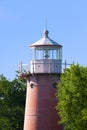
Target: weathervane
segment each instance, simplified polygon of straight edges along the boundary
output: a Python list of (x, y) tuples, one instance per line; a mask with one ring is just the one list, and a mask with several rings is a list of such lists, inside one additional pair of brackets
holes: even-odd
[(46, 26), (45, 24), (46, 27), (46, 31), (47, 29), (47, 15), (46, 18)]

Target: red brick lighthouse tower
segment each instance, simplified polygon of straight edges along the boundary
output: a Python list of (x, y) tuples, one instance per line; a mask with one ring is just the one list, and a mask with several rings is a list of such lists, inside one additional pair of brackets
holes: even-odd
[(48, 31), (47, 29), (44, 33), (44, 37), (35, 43), (30, 46), (32, 50), (30, 69), (30, 72), (28, 73), (29, 72), (22, 74), (27, 80), (27, 87), (26, 102), (25, 111), (24, 126), (24, 130), (63, 130), (63, 128), (62, 127), (58, 125), (58, 121), (59, 117), (58, 116), (55, 108), (57, 101), (56, 97), (55, 96), (56, 89), (56, 85), (60, 76), (61, 72), (62, 54), (62, 46), (49, 38), (48, 35)]

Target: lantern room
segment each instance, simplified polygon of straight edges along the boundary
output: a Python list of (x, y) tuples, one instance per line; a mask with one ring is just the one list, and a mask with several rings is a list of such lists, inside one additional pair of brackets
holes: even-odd
[(49, 32), (48, 31), (47, 29), (45, 32), (44, 30), (44, 37), (30, 46), (32, 51), (30, 52), (32, 52), (31, 55), (31, 73), (61, 73), (62, 67), (62, 45), (59, 44), (48, 37)]

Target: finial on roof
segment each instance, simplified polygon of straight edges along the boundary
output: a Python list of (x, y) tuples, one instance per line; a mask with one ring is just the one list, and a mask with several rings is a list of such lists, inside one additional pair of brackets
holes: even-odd
[(49, 31), (47, 30), (45, 30), (44, 33), (45, 38), (48, 38)]

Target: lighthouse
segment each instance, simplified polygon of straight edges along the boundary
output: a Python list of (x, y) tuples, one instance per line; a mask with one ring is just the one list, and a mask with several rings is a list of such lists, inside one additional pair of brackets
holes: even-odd
[[(49, 38), (49, 31), (45, 29), (43, 38), (34, 43), (30, 45), (31, 53), (31, 57), (30, 66), (25, 72), (24, 74), (23, 70), (23, 65), (21, 65), (21, 71), (20, 75), (24, 78), (26, 78), (27, 82), (26, 102), (25, 108), (24, 125), (24, 130), (63, 130), (62, 126), (61, 126), (58, 124), (59, 118), (57, 114), (56, 108), (55, 108), (58, 101), (58, 98), (57, 100), (55, 95), (56, 91), (56, 86), (59, 80), (61, 74), (62, 68), (62, 45)], [(24, 67), (27, 68), (27, 65)]]

